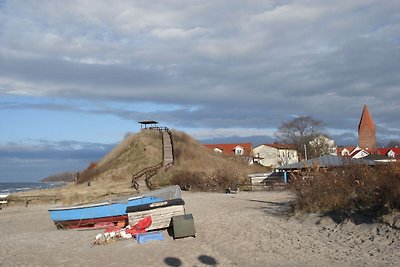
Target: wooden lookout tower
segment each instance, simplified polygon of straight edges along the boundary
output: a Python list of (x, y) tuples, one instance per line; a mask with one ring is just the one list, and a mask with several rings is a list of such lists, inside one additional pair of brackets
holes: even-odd
[(141, 130), (146, 129), (150, 129), (157, 128), (157, 126), (158, 122), (153, 120), (143, 120), (145, 121), (141, 121), (137, 122), (141, 125)]

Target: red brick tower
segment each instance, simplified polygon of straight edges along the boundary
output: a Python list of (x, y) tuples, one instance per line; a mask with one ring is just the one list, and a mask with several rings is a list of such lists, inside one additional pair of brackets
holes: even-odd
[(367, 105), (364, 105), (361, 117), (358, 128), (358, 143), (359, 147), (368, 151), (373, 154), (376, 150), (376, 136), (375, 125), (371, 116), (368, 109)]

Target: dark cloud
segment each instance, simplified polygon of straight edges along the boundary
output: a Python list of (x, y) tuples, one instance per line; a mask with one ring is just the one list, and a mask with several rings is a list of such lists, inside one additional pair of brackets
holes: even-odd
[[(348, 144), (356, 142), (357, 127), (363, 105), (367, 103), (377, 126), (379, 140), (400, 139), (399, 97), (400, 83), (400, 25), (398, 17), (400, 7), (397, 1), (274, 1), (262, 1), (250, 4), (242, 1), (178, 1), (169, 2), (159, 1), (144, 2), (114, 1), (112, 6), (95, 1), (35, 2), (4, 1), (0, 12), (0, 65), (0, 95), (28, 96), (48, 99), (48, 101), (23, 103), (17, 101), (1, 102), (1, 109), (32, 109), (80, 112), (102, 115), (110, 114), (126, 120), (140, 120), (144, 118), (156, 118), (172, 127), (189, 129), (194, 135), (205, 129), (231, 129), (231, 137), (240, 128), (240, 135), (255, 136), (254, 129), (265, 130), (270, 138), (281, 123), (299, 115), (310, 115), (323, 121), (338, 143)], [(149, 110), (127, 107), (144, 102), (159, 105), (175, 105), (172, 109)], [(86, 105), (79, 105), (76, 101), (84, 101)]]

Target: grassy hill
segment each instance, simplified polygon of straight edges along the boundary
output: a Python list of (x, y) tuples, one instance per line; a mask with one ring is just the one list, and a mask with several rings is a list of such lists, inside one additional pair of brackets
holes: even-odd
[[(145, 130), (128, 136), (103, 158), (98, 162), (92, 162), (87, 169), (81, 172), (78, 181), (58, 189), (47, 190), (40, 194), (55, 195), (65, 203), (81, 203), (103, 198), (134, 194), (135, 192), (131, 187), (132, 175), (147, 167), (154, 166), (162, 161), (162, 137), (158, 131)], [(173, 130), (172, 137), (174, 147), (175, 163), (167, 169), (161, 169), (151, 180), (155, 185), (164, 186), (170, 184), (191, 185), (193, 190), (212, 191), (221, 191), (227, 186), (241, 183), (248, 173), (267, 171), (259, 166), (249, 166), (241, 160), (229, 158), (214, 153), (185, 133)]]

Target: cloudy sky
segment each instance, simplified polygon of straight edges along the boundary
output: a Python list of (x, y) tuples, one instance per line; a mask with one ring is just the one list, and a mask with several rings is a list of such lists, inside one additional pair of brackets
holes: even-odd
[(400, 1), (339, 0), (333, 1), (316, 0), (278, 1), (233, 0), (75, 1), (58, 1), (0, 0), (0, 181), (21, 181), (36, 180), (58, 172), (84, 169), (90, 161), (98, 160), (129, 132), (138, 132), (137, 120), (156, 119), (161, 125), (187, 132), (198, 140), (233, 140), (265, 143), (273, 141), (274, 133), (281, 123), (302, 115), (310, 115), (324, 122), (328, 132), (339, 145), (356, 144), (356, 131), (363, 105), (367, 104), (377, 126), (378, 140), (381, 144), (400, 139)]

